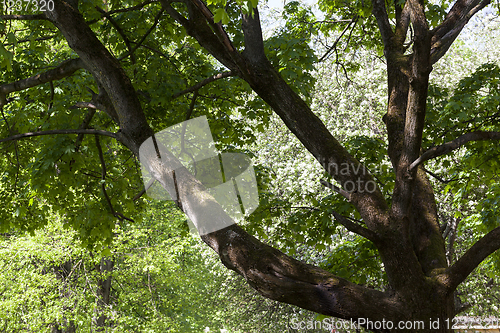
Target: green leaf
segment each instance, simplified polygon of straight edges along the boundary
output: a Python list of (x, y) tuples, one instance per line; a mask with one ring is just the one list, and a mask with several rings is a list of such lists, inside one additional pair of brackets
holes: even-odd
[(229, 17), (226, 11), (222, 8), (219, 8), (215, 10), (214, 15), (214, 22), (222, 22), (222, 24), (228, 24), (229, 22)]

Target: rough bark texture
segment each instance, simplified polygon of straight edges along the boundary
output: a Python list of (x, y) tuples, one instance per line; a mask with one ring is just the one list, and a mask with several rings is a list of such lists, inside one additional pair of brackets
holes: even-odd
[[(396, 7), (396, 25), (394, 30), (389, 21), (385, 1), (373, 0), (373, 10), (383, 39), (388, 75), (388, 109), (384, 119), (389, 134), (388, 153), (396, 173), (396, 183), (390, 208), (378, 188), (374, 193), (355, 191), (349, 194), (349, 200), (360, 213), (366, 228), (351, 228), (372, 239), (381, 256), (390, 282), (390, 290), (383, 292), (357, 285), (318, 268), (298, 261), (261, 242), (236, 225), (202, 236), (203, 240), (218, 253), (223, 263), (243, 276), (249, 284), (266, 297), (295, 305), (323, 314), (353, 320), (364, 318), (374, 321), (424, 321), (422, 332), (449, 332), (444, 320), (454, 316), (453, 293), (456, 288), (480, 262), (500, 247), (500, 229), (496, 229), (477, 242), (454, 266), (448, 267), (445, 254), (444, 242), (439, 229), (436, 204), (432, 188), (420, 162), (436, 153), (427, 153), (420, 157), (421, 141), (425, 118), (428, 81), (433, 64), (444, 54), (470, 17), (486, 5), (488, 1), (458, 0), (441, 25), (430, 32), (425, 16), (423, 1), (409, 0), (401, 7)], [(172, 7), (170, 1), (161, 0), (162, 8), (174, 19), (214, 57), (229, 69), (231, 74), (245, 80), (263, 100), (268, 103), (306, 148), (341, 185), (351, 181), (362, 186), (373, 178), (368, 172), (359, 172), (363, 167), (331, 134), (309, 107), (285, 82), (266, 58), (258, 12), (242, 16), (245, 49), (241, 53), (235, 49), (220, 23), (214, 23), (212, 14), (201, 0), (183, 0), (190, 17), (184, 17)], [(99, 96), (107, 102), (105, 108), (121, 129), (114, 136), (138, 156), (140, 144), (153, 135), (131, 82), (118, 62), (96, 37), (79, 12), (75, 2), (56, 0), (54, 12), (46, 12), (47, 18), (56, 25), (81, 60), (72, 60), (49, 73), (0, 87), (0, 107), (9, 92), (30, 87), (39, 82), (62, 78), (83, 67), (92, 74), (101, 89)], [(185, 169), (179, 169), (179, 195), (183, 210), (191, 219), (196, 220), (194, 207), (203, 206), (207, 212), (215, 212), (224, 219), (230, 219), (214, 199), (207, 195), (202, 185)], [(162, 163), (154, 156), (148, 157), (150, 171), (160, 183), (168, 176), (167, 167), (178, 162), (169, 154)], [(410, 22), (414, 30), (415, 38), (411, 55), (405, 55), (404, 43)], [(332, 165), (349, 165), (350, 173), (340, 172)], [(474, 139), (498, 138), (498, 134), (485, 135), (473, 134)], [(429, 319), (440, 319), (439, 328), (429, 328)], [(106, 303), (106, 285), (103, 281), (103, 299)], [(194, 188), (199, 195), (187, 196)]]

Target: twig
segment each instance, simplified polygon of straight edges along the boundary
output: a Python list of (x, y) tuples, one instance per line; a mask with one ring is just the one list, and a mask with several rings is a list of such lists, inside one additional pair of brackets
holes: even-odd
[(333, 44), (327, 51), (319, 60), (319, 62), (321, 62), (326, 59), (327, 56), (335, 49), (340, 40), (348, 30), (352, 23), (358, 22), (357, 21), (357, 16), (351, 20), (344, 29), (341, 33), (339, 37), (337, 38)]
[(96, 144), (98, 151), (99, 158), (101, 163), (102, 170), (101, 179), (101, 187), (106, 200), (113, 216), (114, 216), (121, 220), (127, 220), (131, 222), (135, 222), (135, 221), (129, 218), (125, 217), (122, 213), (118, 212), (115, 211), (113, 207), (110, 199), (107, 193), (106, 188), (105, 177), (106, 179), (106, 167), (103, 154), (101, 145), (100, 144), (99, 135), (96, 134), (95, 137)]
[(325, 180), (321, 179), (320, 182), (320, 184), (340, 194), (349, 200), (350, 200), (350, 193), (336, 186)]
[(129, 51), (129, 54), (131, 58), (132, 63), (136, 63), (136, 59), (134, 54), (133, 53), (131, 44), (130, 40), (126, 35), (124, 31), (118, 24), (110, 14), (98, 6), (95, 6), (96, 10), (100, 12), (102, 16), (106, 17), (109, 21), (115, 28), (124, 41)]
[[(96, 109), (89, 106), (88, 107), (88, 112), (83, 121), (79, 129), (86, 129), (90, 123), (91, 120), (96, 112)], [(80, 145), (83, 139), (84, 134), (80, 133), (77, 138), (76, 142), (75, 143), (75, 151), (79, 151)]]
[(163, 14), (163, 10), (160, 10), (160, 11), (155, 18), (154, 24), (148, 30), (140, 40), (139, 42), (135, 43), (136, 45), (126, 54), (118, 59), (120, 61), (129, 56), (133, 55), (134, 52), (140, 47), (147, 37), (152, 32), (159, 22), (160, 19), (162, 14)]
[(174, 94), (172, 97), (174, 99), (182, 95), (198, 90), (204, 86), (212, 82), (217, 80), (222, 79), (229, 77), (234, 76), (234, 74), (231, 70), (227, 72), (219, 73), (208, 78), (207, 78), (191, 87), (188, 88), (184, 90)]
[(156, 181), (156, 179), (152, 178), (146, 185), (132, 200), (135, 201), (139, 199)]
[(361, 236), (366, 238), (374, 243), (378, 243), (379, 239), (378, 235), (374, 232), (368, 229), (367, 229), (360, 225), (352, 222), (350, 221), (345, 217), (334, 211), (333, 210), (332, 214), (338, 222), (350, 231), (355, 233)]

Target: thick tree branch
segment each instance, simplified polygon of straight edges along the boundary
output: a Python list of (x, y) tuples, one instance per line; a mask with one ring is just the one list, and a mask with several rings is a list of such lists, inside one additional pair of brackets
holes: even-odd
[(381, 34), (385, 49), (391, 46), (392, 41), (391, 41), (394, 36), (394, 32), (392, 30), (389, 20), (387, 12), (386, 5), (384, 0), (372, 0), (373, 8), (373, 14), (375, 17)]
[[(244, 79), (261, 98), (271, 106), (287, 126), (322, 165), (343, 187), (348, 181), (356, 184), (360, 188), (355, 190), (351, 194), (351, 201), (359, 210), (365, 221), (374, 221), (380, 222), (386, 212), (387, 204), (377, 185), (372, 193), (362, 190), (373, 178), (369, 172), (333, 137), (324, 124), (311, 110), (307, 104), (297, 95), (269, 62), (262, 50), (260, 23), (257, 16), (250, 16), (244, 17), (244, 29), (249, 47), (248, 52), (253, 53), (252, 60), (225, 46), (220, 39), (216, 37), (206, 22), (208, 18), (208, 13), (198, 1), (194, 0), (199, 6), (191, 6), (189, 21), (172, 9), (167, 0), (161, 0), (163, 6), (173, 17), (185, 27), (188, 33), (192, 36), (216, 58), (224, 64), (237, 75)], [(340, 167), (348, 172), (339, 172)], [(376, 215), (381, 219), (372, 219)]]
[(250, 63), (255, 64), (267, 60), (264, 49), (264, 44), (258, 9), (254, 7), (253, 11), (253, 15), (247, 14), (242, 15), (242, 29), (244, 34), (244, 38), (245, 48), (242, 54)]
[(402, 43), (405, 41), (410, 21), (410, 5), (408, 1), (406, 1), (401, 9), (400, 5), (396, 4), (396, 20), (395, 35), (398, 40), (398, 43)]
[(74, 59), (68, 60), (55, 68), (28, 78), (11, 83), (5, 84), (0, 86), (0, 95), (6, 95), (15, 91), (19, 91), (40, 85), (51, 81), (58, 80), (62, 79), (71, 75), (79, 69), (85, 68), (83, 62), (78, 58)]
[(403, 311), (397, 299), (378, 291), (353, 284), (318, 268), (298, 261), (285, 255), (279, 251), (262, 243), (242, 230), (239, 226), (234, 225), (201, 237), (203, 240), (219, 254), (224, 265), (244, 276), (248, 283), (260, 293), (268, 298), (310, 309), (316, 312), (346, 319), (354, 319), (363, 318), (364, 314), (369, 311), (369, 317), (387, 318), (396, 313)]
[(117, 139), (119, 138), (117, 134), (110, 132), (102, 130), (90, 129), (70, 129), (68, 130), (51, 130), (34, 132), (30, 132), (19, 134), (2, 139), (0, 139), (0, 142), (5, 142), (17, 140), (26, 138), (46, 135), (63, 134), (94, 134), (111, 137)]
[(455, 264), (450, 267), (442, 274), (438, 277), (441, 283), (445, 285), (449, 293), (452, 293), (483, 260), (500, 248), (500, 226), (491, 231), (474, 244)]
[[(45, 12), (47, 16), (61, 31), (71, 48), (79, 55), (86, 67), (98, 83), (102, 85), (117, 114), (118, 122), (122, 131), (119, 136), (124, 144), (131, 149), (138, 148), (140, 144), (153, 134), (147, 122), (139, 100), (128, 76), (118, 62), (97, 38), (80, 13), (69, 1), (59, 0), (54, 2), (54, 10)], [(138, 151), (132, 151), (137, 155)]]
[(409, 212), (411, 205), (415, 172), (409, 173), (408, 165), (417, 158), (420, 150), (425, 119), (428, 82), (431, 67), (429, 63), (430, 53), (430, 35), (423, 5), (423, 3), (417, 0), (408, 0), (411, 21), (415, 31), (415, 41), (413, 45), (413, 51), (410, 82), (407, 99), (407, 106), (405, 114), (405, 122), (403, 130), (403, 142), (401, 154), (397, 163), (395, 188), (394, 189), (392, 211), (394, 217), (402, 223), (409, 223)]
[(203, 15), (208, 23), (212, 28), (215, 33), (221, 42), (229, 52), (237, 51), (232, 44), (232, 42), (227, 33), (223, 27), (221, 22), (215, 23), (213, 19), (213, 15), (209, 9), (202, 0), (187, 0), (191, 3), (195, 5)]
[(188, 93), (199, 90), (199, 89), (208, 84), (217, 80), (226, 78), (230, 77), (234, 75), (232, 71), (226, 71), (228, 72), (219, 73), (207, 78), (191, 87), (176, 93), (172, 96), (172, 99), (174, 99)]
[(409, 167), (410, 171), (412, 170), (425, 161), (443, 155), (447, 154), (461, 147), (467, 143), (471, 141), (494, 140), (500, 140), (500, 132), (491, 132), (477, 131), (464, 134), (456, 139), (439, 146), (431, 148), (424, 153), (413, 162)]
[(452, 8), (448, 13), (445, 19), (437, 28), (433, 30), (431, 57), (431, 64), (435, 63), (444, 55), (470, 19), (474, 15), (485, 7), (490, 4), (491, 0), (461, 0), (456, 2)]
[[(185, 0), (186, 5), (190, 8), (190, 15), (192, 15), (189, 20), (184, 17), (171, 6), (171, 1), (167, 0), (160, 0), (163, 8), (169, 15), (185, 28), (187, 33), (198, 41), (202, 47), (203, 47), (225, 66), (232, 70), (238, 70), (232, 53), (237, 52), (231, 44), (228, 49), (227, 42), (223, 41), (223, 37), (215, 33), (207, 22), (207, 19), (211, 21), (212, 25), (215, 25), (210, 12), (207, 7), (204, 13), (200, 13), (201, 8), (196, 6), (189, 0)], [(200, 5), (202, 9), (204, 5)]]

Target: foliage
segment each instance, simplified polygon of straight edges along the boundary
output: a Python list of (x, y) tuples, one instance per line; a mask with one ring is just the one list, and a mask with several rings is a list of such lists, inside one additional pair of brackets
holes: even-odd
[[(308, 137), (297, 139), (290, 131), (301, 119), (288, 119), (283, 109), (296, 107), (307, 114), (309, 106), (331, 133), (324, 133), (325, 147), (336, 147), (336, 138), (347, 151), (332, 149), (327, 153), (358, 161), (369, 170), (381, 194), (379, 206), (398, 206), (397, 163), (389, 160), (386, 148), (394, 133), (386, 114), (388, 107), (386, 75), (396, 70), (383, 62), (394, 64), (392, 42), (401, 39), (397, 69), (407, 76), (417, 53), (419, 28), (414, 16), (408, 35), (385, 37), (376, 2), (320, 0), (321, 21), (310, 7), (295, 1), (286, 4), (282, 15), (283, 23), (262, 41), (267, 59), (258, 65), (245, 58), (250, 51), (240, 21), (255, 18), (257, 1), (207, 1), (204, 16), (193, 12), (193, 2), (83, 1), (79, 2), (79, 10), (94, 33), (117, 60), (139, 97), (148, 126), (154, 133), (189, 118), (207, 115), (218, 151), (246, 153), (254, 159), (260, 192), (260, 206), (242, 226), (248, 231), (294, 257), (320, 267), (355, 284), (386, 292), (390, 286), (379, 249), (383, 247), (376, 237), (352, 235), (333, 214), (339, 214), (365, 231), (372, 228), (366, 218), (379, 215), (362, 213), (358, 202), (320, 186), (320, 178), (344, 189), (337, 172), (315, 162), (322, 159), (304, 150)], [(0, 231), (8, 235), (0, 258), (5, 269), (2, 316), (15, 318), (7, 330), (38, 330), (49, 325), (74, 325), (90, 331), (105, 317), (108, 325), (124, 331), (195, 331), (226, 326), (227, 320), (237, 318), (231, 329), (249, 331), (265, 330), (247, 316), (246, 301), (255, 298), (246, 288), (232, 299), (230, 293), (243, 285), (217, 268), (211, 271), (204, 264), (214, 262), (187, 233), (185, 220), (169, 206), (154, 203), (140, 194), (143, 188), (134, 150), (108, 137), (64, 134), (2, 142), (0, 197), (5, 206), (0, 211)], [(448, 155), (425, 163), (425, 171), (432, 176), (432, 202), (435, 195), (440, 209), (442, 236), (446, 241), (448, 266), (484, 235), (499, 227), (500, 183), (498, 177), (498, 146), (487, 142), (471, 142)], [(468, 64), (457, 70), (437, 64), (429, 90), (422, 92), (428, 100), (422, 145), (415, 152), (431, 149), (472, 131), (499, 131), (500, 71), (497, 58), (485, 59), (459, 40), (451, 64)], [(104, 102), (103, 82), (96, 83), (96, 73), (89, 67), (64, 75), (64, 80), (52, 79), (4, 94), (9, 84), (0, 86), (1, 102), (0, 134), (4, 137), (50, 129), (91, 128), (123, 135), (124, 127), (106, 106), (128, 96)], [(50, 21), (34, 19), (18, 20), (0, 20), (0, 61), (2, 82), (19, 82), (30, 75), (37, 81), (44, 73), (77, 55)], [(459, 291), (464, 295), (476, 290), (495, 290), (500, 260), (498, 251), (487, 258)], [(445, 20), (451, 1), (425, 2), (424, 27), (437, 28)], [(391, 32), (406, 1), (382, 1)], [(257, 314), (276, 308), (291, 316), (307, 316), (305, 312), (270, 302), (254, 308)], [(261, 76), (278, 80), (282, 86), (259, 87)], [(230, 48), (229, 57), (214, 57), (220, 44)], [(234, 270), (255, 266), (229, 263), (223, 250), (220, 257)], [(104, 284), (110, 278), (115, 287), (108, 301)], [(287, 90), (292, 101), (272, 99)], [(267, 319), (288, 326), (272, 312)], [(215, 36), (216, 45), (203, 41), (204, 35)], [(253, 285), (259, 287), (246, 271), (239, 271)], [(483, 304), (470, 311), (474, 313), (490, 308)], [(225, 64), (233, 61), (236, 65), (228, 73)], [(8, 277), (16, 272), (23, 277), (15, 281)], [(399, 174), (399, 183), (412, 179)], [(41, 245), (55, 250), (42, 253)], [(411, 218), (399, 215), (397, 223)], [(205, 293), (204, 303), (200, 303), (200, 293)], [(219, 284), (232, 287), (220, 291)], [(121, 115), (131, 110), (114, 110)], [(63, 230), (73, 237), (61, 237)]]

